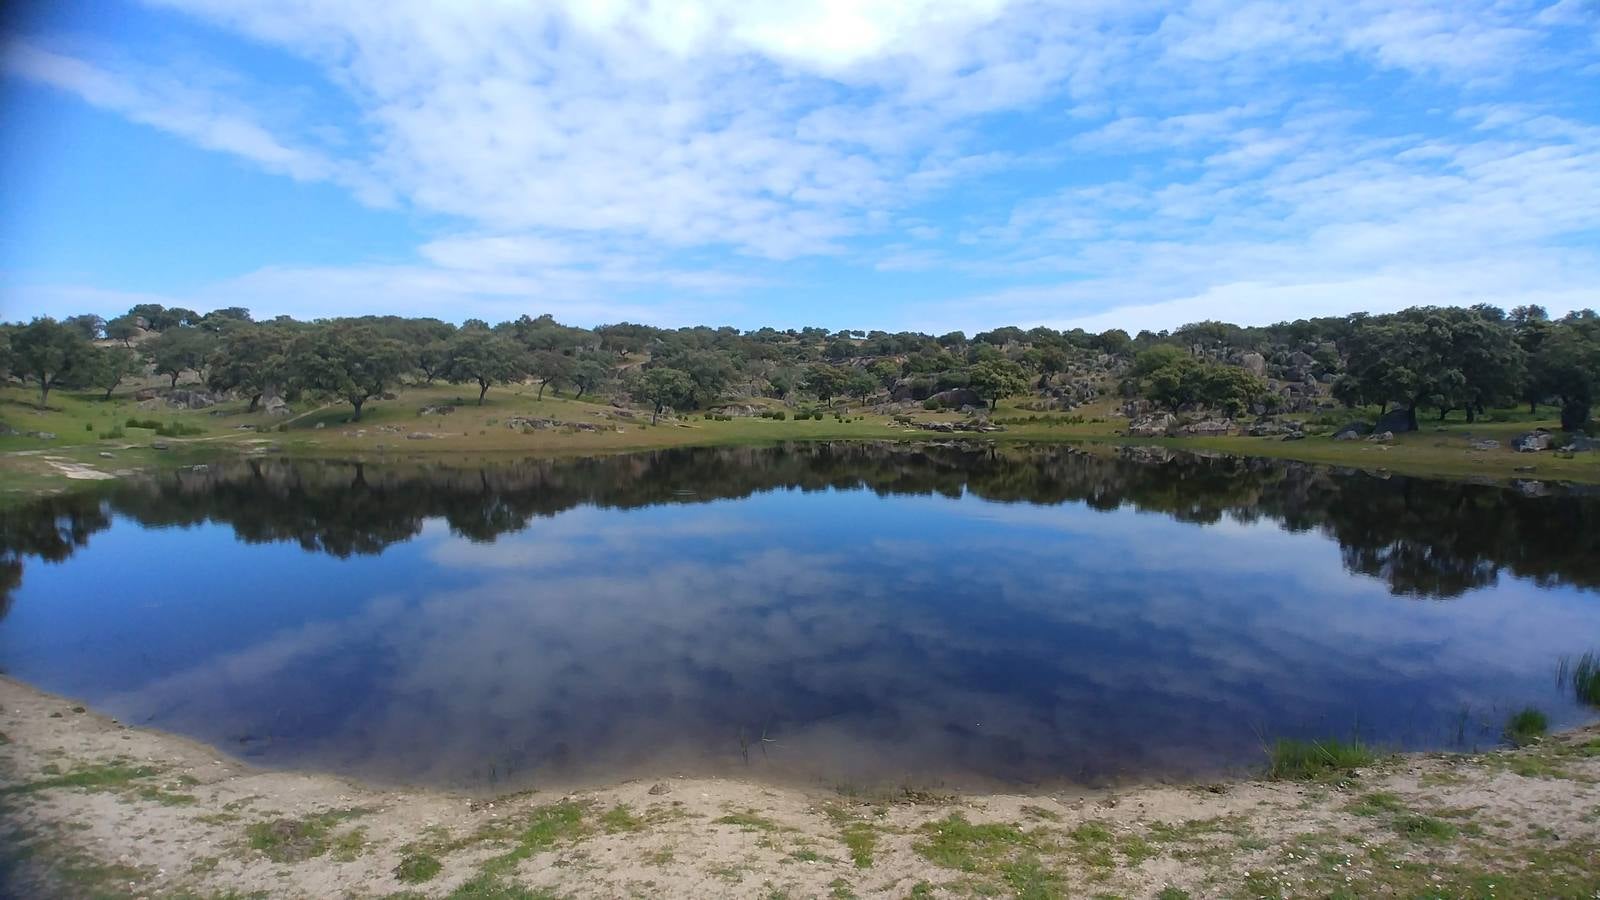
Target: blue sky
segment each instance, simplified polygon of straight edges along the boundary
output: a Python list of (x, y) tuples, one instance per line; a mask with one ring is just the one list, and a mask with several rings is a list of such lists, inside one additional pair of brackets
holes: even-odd
[(10, 6), (0, 68), (0, 318), (120, 311), (142, 301), (308, 317), (387, 312), (496, 320), (549, 312), (566, 321), (974, 330), (1004, 324), (1162, 329), (1209, 317), (1249, 323), (1430, 303), (1542, 303), (1554, 311), (1600, 305), (1600, 6), (1593, 0), (1178, 2), (559, 0), (547, 3), (324, 0), (66, 0)]

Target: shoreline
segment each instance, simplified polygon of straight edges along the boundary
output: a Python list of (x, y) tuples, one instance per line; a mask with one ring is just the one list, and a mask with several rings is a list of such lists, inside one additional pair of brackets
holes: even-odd
[(114, 722), (72, 702), (0, 675), (0, 845), (17, 849), (0, 863), (0, 889), (21, 896), (222, 896), (229, 890), (275, 897), (595, 897), (628, 896), (850, 897), (1071, 896), (1185, 897), (1413, 894), (1424, 887), (1454, 897), (1489, 879), (1501, 885), (1495, 896), (1591, 896), (1600, 886), (1590, 863), (1600, 851), (1600, 723), (1549, 737), (1530, 747), (1469, 755), (1408, 753), (1315, 781), (1232, 780), (1203, 785), (1145, 785), (1039, 793), (855, 795), (724, 778), (648, 778), (568, 791), (533, 791), (487, 799), (424, 789), (376, 787), (339, 776), (258, 769), (190, 739)]
[[(361, 422), (351, 422), (347, 408), (331, 405), (309, 408), (286, 420), (249, 412), (236, 400), (203, 410), (180, 409), (143, 412), (124, 395), (109, 401), (67, 392), (48, 410), (36, 408), (14, 390), (0, 391), (0, 413), (19, 434), (0, 437), (0, 505), (155, 468), (209, 462), (224, 456), (445, 461), (487, 456), (543, 458), (615, 454), (688, 447), (762, 446), (788, 442), (978, 440), (1000, 444), (1074, 444), (1091, 449), (1133, 445), (1346, 467), (1377, 473), (1501, 483), (1532, 481), (1600, 485), (1600, 453), (1512, 452), (1510, 438), (1536, 427), (1555, 427), (1554, 421), (1503, 410), (1496, 420), (1432, 422), (1388, 441), (1338, 441), (1316, 433), (1288, 443), (1275, 436), (1134, 437), (1111, 399), (1085, 405), (1070, 413), (1040, 413), (1006, 402), (988, 416), (1005, 429), (991, 432), (945, 431), (968, 417), (952, 412), (918, 411), (900, 416), (861, 408), (827, 420), (776, 420), (744, 415), (721, 421), (694, 414), (649, 425), (646, 413), (594, 400), (535, 395), (525, 386), (500, 393), (481, 406), (463, 402), (453, 387), (411, 385), (396, 400), (370, 406)], [(104, 430), (127, 417), (149, 416), (193, 430), (169, 438), (136, 428)], [(538, 427), (508, 428), (518, 422), (538, 422)]]
[(270, 452), (237, 442), (172, 440), (168, 449), (159, 452), (131, 445), (118, 447), (114, 464), (102, 458), (110, 453), (95, 447), (68, 447), (55, 452), (29, 450), (0, 452), (0, 472), (6, 485), (0, 492), (0, 508), (161, 471), (230, 460), (267, 459), (394, 464), (417, 463), (461, 467), (518, 460), (604, 457), (682, 449), (779, 446), (790, 443), (884, 443), (974, 442), (1001, 447), (1071, 447), (1090, 454), (1113, 454), (1125, 448), (1142, 448), (1359, 471), (1377, 477), (1400, 476), (1510, 487), (1531, 484), (1580, 490), (1600, 487), (1600, 466), (1582, 460), (1577, 467), (1550, 471), (1536, 463), (1508, 469), (1498, 461), (1488, 466), (1466, 463), (1444, 465), (1407, 459), (1403, 454), (1374, 455), (1387, 447), (1365, 445), (1349, 449), (1297, 441), (1291, 450), (1261, 438), (1134, 438), (1118, 435), (1003, 433), (983, 435), (902, 432), (887, 434), (764, 436), (695, 440), (662, 445), (542, 446), (522, 449), (436, 446), (374, 449), (358, 447), (294, 444)]

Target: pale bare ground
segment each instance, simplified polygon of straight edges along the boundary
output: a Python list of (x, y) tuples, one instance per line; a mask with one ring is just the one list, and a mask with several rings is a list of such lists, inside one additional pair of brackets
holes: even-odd
[(1600, 897), (1600, 726), (1549, 738), (1533, 747), (1474, 756), (1410, 755), (1310, 782), (1255, 781), (1040, 795), (927, 796), (902, 791), (869, 796), (781, 788), (730, 779), (661, 779), (565, 794), (536, 792), (485, 800), (430, 791), (377, 789), (330, 776), (257, 770), (184, 738), (122, 725), (68, 701), (0, 676), (0, 895), (23, 897), (711, 897), (790, 898), (1014, 896), (1023, 897)]

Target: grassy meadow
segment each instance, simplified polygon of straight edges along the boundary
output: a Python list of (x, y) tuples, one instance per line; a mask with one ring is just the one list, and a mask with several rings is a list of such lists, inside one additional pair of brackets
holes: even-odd
[[(202, 462), (219, 454), (272, 452), (290, 455), (412, 459), (437, 456), (588, 454), (696, 445), (764, 444), (789, 440), (900, 440), (943, 436), (850, 405), (843, 415), (798, 421), (778, 400), (744, 401), (787, 414), (784, 419), (743, 416), (717, 421), (697, 412), (651, 424), (649, 410), (616, 408), (606, 397), (583, 397), (547, 390), (541, 398), (535, 385), (496, 386), (479, 407), (473, 389), (445, 384), (404, 386), (393, 399), (371, 401), (357, 423), (348, 404), (298, 402), (291, 417), (272, 417), (239, 399), (202, 410), (173, 410), (160, 403), (141, 405), (133, 396), (140, 388), (165, 384), (164, 378), (127, 384), (107, 399), (101, 391), (56, 390), (41, 410), (36, 392), (14, 384), (0, 389), (0, 419), (16, 433), (0, 435), (0, 495), (13, 499), (154, 465)], [(1338, 442), (1323, 434), (1288, 443), (1275, 437), (1130, 438), (1121, 433), (1127, 421), (1113, 414), (1114, 400), (1105, 400), (1069, 413), (1036, 413), (1004, 402), (993, 415), (1007, 430), (980, 436), (995, 441), (1074, 441), (1104, 448), (1129, 443), (1287, 459), (1408, 474), (1498, 479), (1529, 478), (1600, 483), (1600, 454), (1514, 453), (1507, 448), (1512, 437), (1537, 425), (1554, 429), (1553, 410), (1503, 410), (1492, 415), (1493, 420), (1467, 424), (1461, 417), (1425, 422), (1419, 432), (1401, 435), (1392, 443)], [(960, 420), (960, 414), (916, 410), (908, 415), (918, 423)], [(513, 418), (554, 420), (559, 425), (542, 429), (518, 425)], [(1499, 450), (1473, 450), (1473, 440), (1499, 440)], [(449, 414), (421, 415), (423, 408), (454, 406)], [(1331, 414), (1324, 425), (1345, 415)]]

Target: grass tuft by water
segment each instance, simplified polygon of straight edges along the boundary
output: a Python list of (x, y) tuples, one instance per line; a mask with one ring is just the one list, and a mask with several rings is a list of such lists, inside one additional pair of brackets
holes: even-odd
[(1533, 707), (1527, 707), (1510, 716), (1504, 731), (1505, 738), (1516, 746), (1525, 746), (1534, 742), (1543, 737), (1548, 731), (1548, 717), (1540, 710)]
[(1331, 777), (1373, 764), (1378, 758), (1370, 748), (1358, 741), (1343, 741), (1336, 739), (1309, 741), (1290, 739), (1278, 739), (1269, 750), (1268, 777), (1280, 780), (1314, 780)]
[(1575, 662), (1565, 657), (1561, 659), (1558, 671), (1558, 682), (1570, 686), (1578, 702), (1600, 707), (1600, 652), (1590, 651), (1580, 656)]

